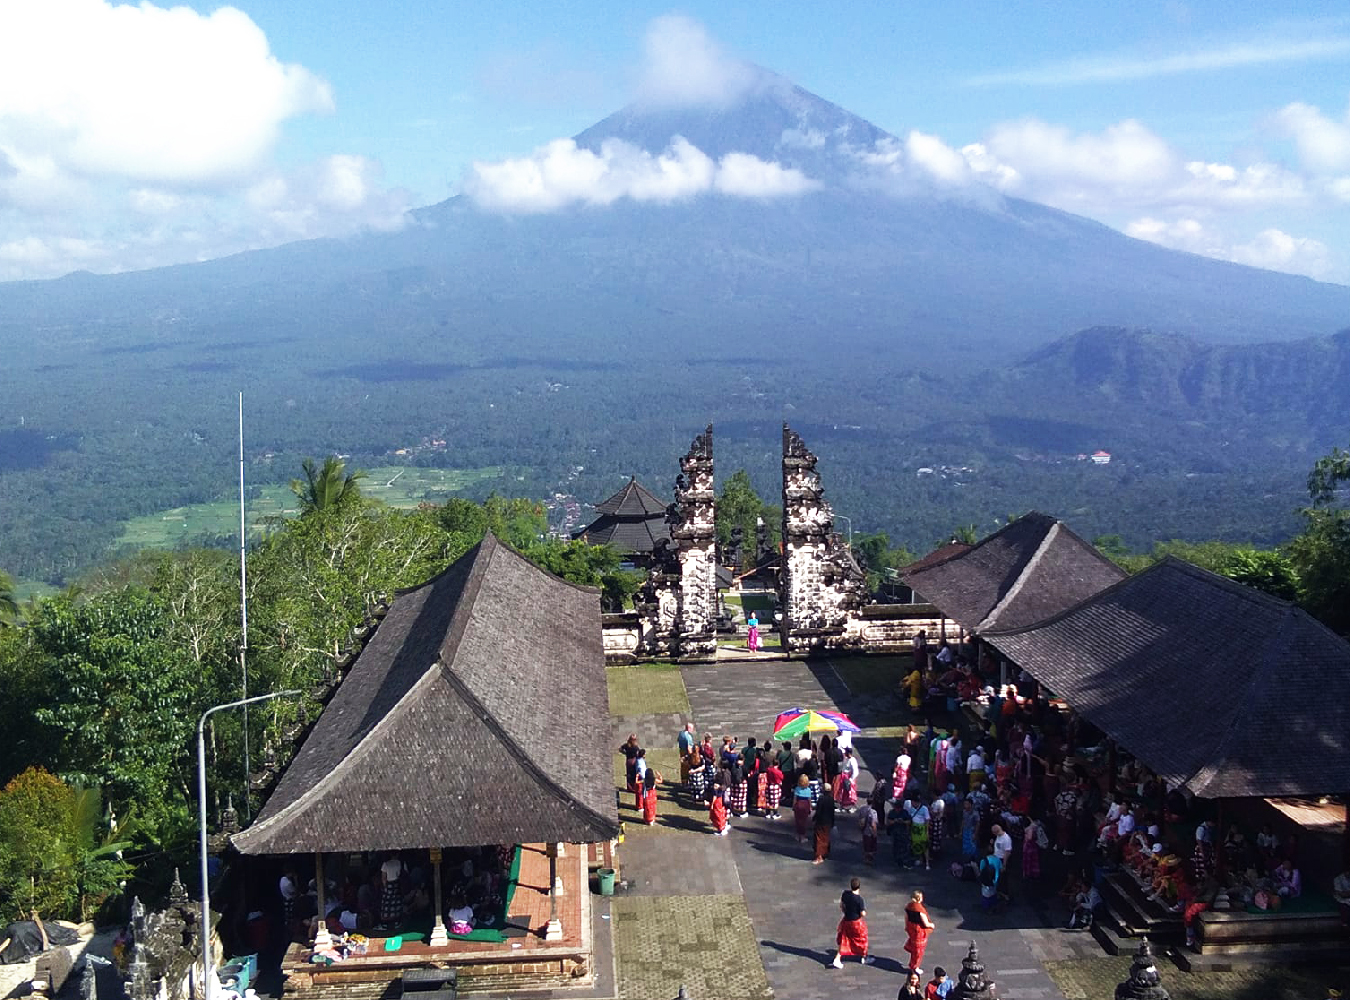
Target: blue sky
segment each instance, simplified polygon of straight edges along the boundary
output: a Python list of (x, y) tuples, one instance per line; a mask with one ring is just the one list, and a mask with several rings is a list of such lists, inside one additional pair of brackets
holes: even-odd
[[(55, 276), (75, 269), (114, 271), (199, 259), (294, 239), (399, 227), (405, 210), (473, 187), (483, 164), (503, 164), (536, 183), (558, 177), (537, 151), (611, 113), (681, 66), (712, 72), (743, 60), (774, 70), (898, 136), (910, 160), (954, 177), (1089, 215), (1128, 233), (1180, 248), (1350, 284), (1350, 9), (1330, 3), (1226, 2), (887, 4), (764, 2), (657, 4), (627, 2), (467, 3), (349, 0), (242, 0), (234, 5), (118, 6), (100, 0), (5, 0), (0, 6), (0, 279)], [(553, 208), (574, 195), (530, 203)]]

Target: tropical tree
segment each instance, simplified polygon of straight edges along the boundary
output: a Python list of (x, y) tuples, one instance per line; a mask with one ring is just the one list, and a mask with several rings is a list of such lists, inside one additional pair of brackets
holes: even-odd
[(742, 469), (734, 473), (725, 482), (717, 502), (716, 523), (718, 542), (724, 552), (729, 551), (738, 540), (741, 553), (741, 568), (747, 569), (755, 565), (758, 553), (761, 524), (765, 544), (776, 551), (780, 539), (782, 514), (782, 508), (767, 504), (756, 492), (747, 472)]
[(1317, 462), (1308, 477), (1309, 504), (1300, 511), (1305, 523), (1305, 530), (1291, 542), (1290, 552), (1302, 582), (1305, 606), (1332, 628), (1344, 634), (1350, 632), (1350, 507), (1344, 501), (1346, 484), (1350, 484), (1350, 452), (1338, 447)]
[(18, 615), (18, 604), (15, 597), (14, 580), (2, 570), (0, 570), (0, 627), (12, 626), (16, 622)]
[(302, 515), (339, 508), (360, 497), (359, 481), (368, 475), (359, 469), (347, 473), (344, 461), (334, 456), (330, 456), (324, 460), (322, 467), (317, 466), (313, 458), (306, 458), (301, 465), (306, 479), (292, 479), (290, 486), (299, 501)]

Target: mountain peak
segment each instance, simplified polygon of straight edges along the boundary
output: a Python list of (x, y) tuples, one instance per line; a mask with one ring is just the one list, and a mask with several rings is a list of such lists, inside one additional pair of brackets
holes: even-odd
[(663, 150), (679, 135), (713, 159), (732, 153), (746, 153), (793, 168), (818, 179), (831, 179), (846, 171), (851, 151), (870, 150), (893, 136), (864, 119), (766, 69), (754, 66), (755, 82), (733, 100), (724, 104), (704, 103), (681, 106), (634, 102), (573, 137), (578, 146), (598, 152), (605, 139), (618, 139), (654, 154)]

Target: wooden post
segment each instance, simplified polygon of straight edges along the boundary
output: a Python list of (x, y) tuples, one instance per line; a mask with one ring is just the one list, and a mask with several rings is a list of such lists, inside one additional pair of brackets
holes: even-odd
[(332, 939), (327, 927), (326, 918), (325, 882), (323, 867), (323, 852), (315, 852), (316, 874), (317, 908), (317, 925), (314, 943), (314, 949), (316, 953), (330, 949), (332, 945)]
[(435, 917), (429, 943), (433, 947), (448, 947), (448, 936), (443, 914), (442, 883), (442, 851), (440, 847), (429, 848), (429, 853), (433, 868)]
[(1107, 761), (1108, 773), (1108, 793), (1115, 793), (1117, 785), (1117, 749), (1115, 741), (1108, 738), (1108, 757)]
[(558, 915), (557, 902), (558, 894), (556, 888), (558, 882), (557, 859), (557, 842), (550, 842), (547, 847), (550, 866), (549, 882), (550, 886), (550, 918), (546, 927), (545, 940), (561, 940), (563, 936), (562, 926)]

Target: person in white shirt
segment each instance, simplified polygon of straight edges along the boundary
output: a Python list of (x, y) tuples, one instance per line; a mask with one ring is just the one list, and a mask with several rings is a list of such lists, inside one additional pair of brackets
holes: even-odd
[(946, 768), (949, 774), (954, 778), (961, 774), (964, 762), (963, 755), (963, 747), (959, 738), (953, 738), (946, 751)]
[(980, 787), (984, 782), (986, 776), (985, 761), (980, 748), (976, 746), (972, 750), (966, 762), (966, 770), (969, 786), (972, 791)]
[(1008, 877), (1010, 859), (1013, 848), (1013, 841), (1011, 835), (999, 824), (995, 824), (990, 828), (993, 835), (993, 854), (1000, 860), (999, 874), (996, 889), (999, 894), (1006, 896), (1005, 888)]
[(841, 767), (841, 773), (849, 784), (852, 791), (849, 797), (852, 803), (848, 807), (848, 813), (854, 813), (856, 809), (857, 793), (857, 780), (860, 768), (857, 759), (850, 746), (845, 752)]

